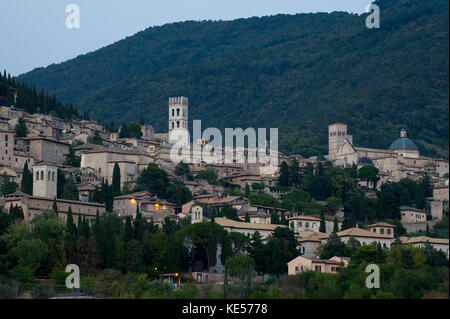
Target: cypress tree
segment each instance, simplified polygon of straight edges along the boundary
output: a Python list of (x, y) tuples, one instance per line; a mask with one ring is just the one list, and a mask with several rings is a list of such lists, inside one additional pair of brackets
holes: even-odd
[(210, 267), (216, 265), (217, 244), (216, 224), (215, 223), (214, 217), (212, 217), (210, 224), (210, 229), (207, 244), (208, 270), (208, 272)]
[(14, 130), (15, 132), (15, 136), (16, 138), (21, 137), (27, 137), (28, 131), (24, 120), (22, 119), (24, 118), (20, 118), (17, 123)]
[(325, 233), (326, 233), (326, 229), (325, 216), (324, 211), (321, 211), (320, 216), (321, 221), (320, 222), (320, 226), (319, 231)]
[(130, 241), (132, 240), (133, 236), (133, 231), (131, 223), (131, 217), (129, 216), (127, 216), (124, 228), (124, 239), (125, 245)]
[(113, 171), (112, 182), (112, 188), (113, 196), (117, 196), (120, 195), (121, 191), (121, 186), (120, 188), (121, 182), (121, 177), (120, 168), (118, 164), (119, 163), (115, 163)]
[(32, 195), (33, 189), (33, 177), (28, 167), (28, 162), (25, 162), (24, 168), (23, 168), (21, 185), (22, 191), (27, 194)]
[(76, 228), (73, 220), (73, 216), (71, 206), (69, 206), (67, 215), (67, 219), (66, 223), (67, 227), (67, 230), (70, 235), (75, 235), (76, 231)]
[(333, 231), (333, 233), (337, 233), (339, 230), (337, 218), (335, 216), (334, 220)]
[(55, 212), (57, 216), (58, 214), (58, 210), (56, 198), (55, 196), (53, 203), (53, 207), (52, 207), (54, 212)]
[(249, 223), (250, 222), (250, 218), (248, 212), (246, 212), (245, 217), (245, 222)]

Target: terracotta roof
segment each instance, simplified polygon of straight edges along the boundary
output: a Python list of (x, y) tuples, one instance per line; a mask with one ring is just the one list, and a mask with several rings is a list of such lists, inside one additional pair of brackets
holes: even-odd
[(371, 227), (395, 227), (397, 226), (387, 223), (383, 222), (379, 222), (371, 225), (368, 226)]
[(449, 245), (449, 239), (439, 238), (433, 238), (425, 236), (411, 237), (403, 237), (405, 236), (399, 238), (403, 244), (413, 244), (430, 242), (430, 244), (444, 244)]
[(288, 220), (301, 220), (316, 221), (320, 221), (318, 222), (322, 221), (320, 219), (313, 216), (294, 216), (287, 219)]
[(427, 213), (426, 211), (418, 209), (413, 207), (405, 206), (401, 206), (399, 207), (401, 211), (405, 210), (410, 211), (420, 212), (423, 213)]
[(356, 237), (360, 237), (379, 238), (392, 239), (392, 236), (371, 232), (361, 228), (352, 227), (354, 228), (347, 229), (337, 233), (338, 236), (341, 237), (352, 236)]
[(215, 221), (218, 224), (224, 227), (237, 228), (249, 229), (260, 230), (267, 230), (272, 231), (279, 227), (288, 227), (284, 225), (270, 224), (266, 224), (252, 223), (240, 222), (225, 218), (216, 218)]
[(307, 241), (321, 242), (324, 240), (328, 239), (330, 236), (330, 235), (320, 232), (315, 232), (315, 233), (308, 235), (305, 236), (298, 240), (300, 242), (309, 242)]

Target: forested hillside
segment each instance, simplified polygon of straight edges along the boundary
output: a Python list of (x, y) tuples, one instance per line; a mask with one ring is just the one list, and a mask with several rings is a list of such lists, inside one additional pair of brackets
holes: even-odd
[(423, 154), (448, 157), (449, 128), (448, 63), (448, 0), (379, 0), (378, 4), (381, 10), (381, 29), (369, 29), (365, 27), (365, 15), (350, 14), (345, 12), (288, 15), (221, 21), (184, 22), (149, 28), (112, 45), (63, 63), (32, 71), (18, 78), (56, 94), (61, 100), (77, 105), (81, 111), (91, 110), (91, 117), (119, 124), (142, 117), (158, 131), (167, 131), (167, 103), (170, 96), (184, 95), (190, 97), (190, 119), (201, 119), (204, 127), (278, 127), (280, 131), (280, 149), (308, 156), (327, 153), (327, 125), (333, 122), (346, 122), (357, 146), (385, 148), (398, 136), (401, 127), (407, 128), (409, 137), (415, 141)]

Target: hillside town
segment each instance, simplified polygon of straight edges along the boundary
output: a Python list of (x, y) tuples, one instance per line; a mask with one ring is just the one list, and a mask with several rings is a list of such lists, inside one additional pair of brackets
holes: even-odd
[[(168, 106), (169, 120), (169, 132), (155, 132), (150, 124), (127, 123), (115, 130), (108, 130), (96, 121), (76, 118), (64, 120), (49, 114), (30, 114), (12, 105), (0, 107), (0, 163), (1, 189), (0, 206), (6, 214), (23, 214), (24, 223), (32, 223), (33, 219), (47, 211), (55, 211), (60, 219), (76, 228), (93, 227), (100, 215), (112, 213), (125, 223), (136, 224), (142, 220), (161, 229), (172, 223), (185, 227), (206, 222), (216, 223), (230, 234), (241, 234), (249, 241), (257, 237), (264, 243), (271, 239), (277, 231), (290, 229), (295, 237), (298, 255), (285, 264), (285, 274), (292, 275), (308, 270), (335, 274), (350, 263), (350, 258), (336, 255), (320, 258), (328, 244), (337, 238), (344, 245), (374, 245), (386, 250), (399, 245), (422, 247), (429, 245), (449, 258), (449, 240), (443, 236), (433, 236), (434, 227), (448, 217), (449, 201), (449, 160), (422, 156), (413, 140), (408, 138), (406, 129), (402, 129), (385, 150), (355, 146), (358, 138), (348, 134), (347, 125), (339, 123), (329, 125), (329, 155), (304, 158), (303, 156), (277, 152), (279, 167), (274, 174), (262, 174), (260, 168), (266, 164), (235, 160), (231, 165), (219, 160), (213, 163), (203, 161), (188, 163), (171, 161), (171, 148), (178, 141), (172, 137), (189, 132), (188, 97), (170, 97)], [(388, 186), (407, 181), (428, 187), (430, 193), (421, 195), (420, 199), (402, 201), (392, 215), (380, 213), (370, 215), (362, 203), (356, 214), (345, 202), (347, 194), (338, 190), (342, 187), (361, 194), (357, 201), (380, 200)], [(215, 264), (196, 250), (196, 245), (187, 245), (191, 258), (187, 271), (196, 282), (223, 281), (225, 268), (221, 256), (224, 246), (218, 243)], [(320, 195), (321, 186), (302, 189), (300, 179), (305, 179), (307, 175), (320, 176), (321, 171), (331, 171), (344, 178), (341, 185), (338, 178), (333, 177), (332, 193)], [(154, 180), (162, 173), (167, 177), (165, 184), (157, 186)], [(194, 140), (202, 149), (208, 146), (209, 139)], [(240, 249), (238, 240), (231, 245), (233, 250)], [(259, 269), (258, 274), (266, 273), (265, 269)], [(245, 148), (243, 154), (248, 155), (249, 149)]]

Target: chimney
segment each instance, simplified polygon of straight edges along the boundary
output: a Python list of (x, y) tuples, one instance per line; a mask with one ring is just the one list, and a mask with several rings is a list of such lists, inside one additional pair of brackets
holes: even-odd
[(360, 225), (356, 224), (356, 228), (359, 228), (359, 226)]

